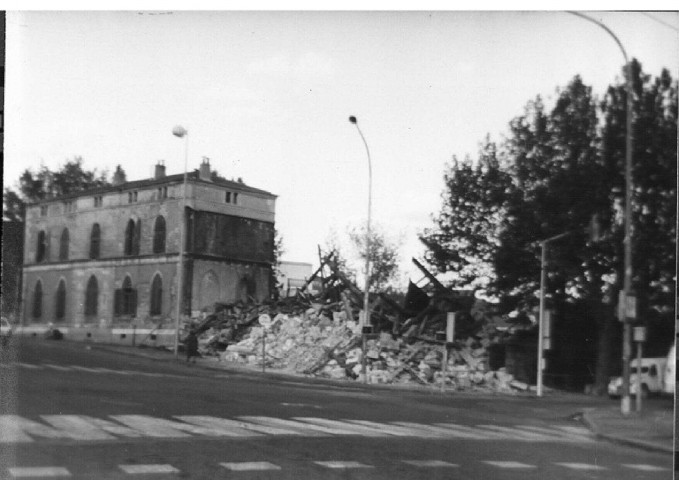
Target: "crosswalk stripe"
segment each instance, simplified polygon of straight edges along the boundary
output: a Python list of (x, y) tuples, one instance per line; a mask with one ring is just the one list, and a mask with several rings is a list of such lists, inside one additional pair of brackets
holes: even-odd
[(414, 432), (426, 432), (426, 435), (430, 438), (455, 438), (481, 440), (487, 440), (489, 436), (483, 436), (476, 432), (472, 432), (451, 428), (450, 427), (446, 428), (430, 425), (410, 422), (402, 422), (391, 422), (396, 425), (411, 428), (412, 428), (415, 436), (422, 436), (422, 435)]
[(86, 367), (74, 365), (72, 365), (68, 366), (72, 369), (82, 371), (94, 373), (101, 373), (101, 371), (97, 369), (93, 368)]
[(353, 461), (316, 461), (312, 463), (328, 468), (335, 469), (340, 469), (363, 468), (374, 468), (374, 466), (370, 465), (363, 464), (359, 462)]
[(560, 462), (554, 464), (576, 470), (606, 470), (606, 468), (598, 465), (581, 463), (576, 463)]
[(653, 465), (643, 464), (622, 464), (622, 466), (632, 469), (642, 471), (653, 472), (666, 471), (671, 469), (665, 468)]
[(260, 462), (226, 462), (220, 463), (221, 466), (230, 470), (235, 471), (250, 471), (273, 470), (281, 470), (280, 466), (268, 462), (262, 461)]
[(223, 419), (207, 416), (175, 416), (174, 418), (195, 426), (207, 429), (214, 436), (245, 437), (257, 437), (262, 436), (262, 434), (245, 428), (238, 422), (230, 421), (223, 421)]
[(108, 434), (85, 419), (76, 415), (41, 415), (42, 418), (61, 432), (66, 432), (70, 438), (77, 440), (82, 440), (86, 441), (93, 440), (113, 440), (117, 437)]
[(286, 430), (297, 432), (302, 435), (309, 436), (325, 436), (334, 434), (339, 435), (343, 435), (352, 434), (345, 430), (341, 430), (290, 420), (271, 417), (257, 416), (241, 416), (237, 418), (258, 424), (279, 428), (288, 429)]
[(33, 478), (38, 477), (42, 478), (47, 477), (70, 477), (71, 475), (67, 469), (62, 467), (15, 467), (8, 469), (10, 474), (14, 478), (24, 478), (31, 477)]
[(424, 430), (417, 430), (413, 428), (388, 424), (384, 424), (365, 420), (353, 420), (347, 419), (343, 421), (350, 423), (367, 426), (379, 431), (383, 431), (391, 435), (396, 436), (421, 437), (426, 438), (440, 438), (440, 435), (430, 434)]
[(536, 432), (524, 431), (515, 428), (492, 425), (477, 425), (477, 427), (499, 433), (505, 434), (507, 438), (513, 438), (514, 440), (543, 441), (553, 441), (554, 437), (547, 436)]
[(443, 467), (459, 467), (459, 464), (456, 464), (438, 460), (403, 460), (403, 463), (419, 467), (432, 467), (436, 468)]
[(536, 465), (527, 464), (519, 462), (513, 461), (484, 461), (482, 462), (499, 468), (512, 469), (532, 469), (537, 468)]
[(571, 433), (555, 428), (550, 428), (528, 425), (520, 425), (515, 427), (517, 429), (537, 432), (549, 436), (553, 437), (557, 440), (562, 440), (580, 442), (591, 442), (595, 440), (589, 431), (587, 435)]
[(187, 422), (199, 425), (208, 425), (213, 427), (226, 429), (244, 436), (259, 436), (260, 434), (277, 435), (290, 435), (303, 436), (303, 432), (288, 429), (265, 425), (241, 421), (208, 416), (183, 416), (177, 418), (185, 419)]
[(296, 420), (333, 429), (337, 429), (348, 432), (352, 434), (368, 437), (387, 437), (391, 435), (384, 431), (380, 431), (366, 426), (356, 425), (348, 422), (312, 417), (292, 417)]
[(495, 432), (479, 429), (475, 427), (451, 423), (436, 423), (435, 426), (442, 429), (442, 430), (451, 432), (451, 435), (458, 436), (461, 438), (477, 439), (482, 440), (507, 439), (506, 435)]
[(132, 464), (130, 465), (119, 465), (118, 467), (124, 472), (128, 474), (146, 474), (169, 473), (179, 473), (179, 470), (172, 466), (167, 464)]

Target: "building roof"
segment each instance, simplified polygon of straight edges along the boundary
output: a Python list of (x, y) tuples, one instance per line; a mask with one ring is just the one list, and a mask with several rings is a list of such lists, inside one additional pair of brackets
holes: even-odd
[[(159, 178), (153, 178), (126, 182), (121, 184), (94, 188), (54, 197), (48, 198), (35, 202), (30, 203), (27, 205), (36, 205), (56, 201), (71, 199), (80, 197), (98, 195), (112, 192), (143, 188), (173, 183), (179, 183), (183, 182), (184, 174), (175, 174), (166, 176)], [(216, 185), (242, 192), (252, 193), (256, 195), (263, 196), (275, 199), (278, 196), (267, 191), (251, 187), (239, 181), (233, 181), (220, 178), (214, 180), (204, 180), (199, 177), (199, 171), (195, 170), (187, 173), (187, 181), (194, 183), (202, 183), (208, 185)]]

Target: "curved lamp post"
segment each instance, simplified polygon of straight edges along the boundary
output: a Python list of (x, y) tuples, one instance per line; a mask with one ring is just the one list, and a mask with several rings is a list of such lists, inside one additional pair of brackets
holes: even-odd
[(175, 326), (174, 355), (176, 359), (178, 356), (181, 306), (183, 298), (183, 280), (184, 270), (183, 265), (185, 228), (185, 220), (184, 218), (186, 205), (187, 185), (188, 138), (188, 132), (184, 127), (177, 125), (172, 130), (172, 134), (177, 137), (185, 139), (184, 165), (183, 186), (181, 209), (179, 213), (180, 225), (180, 237), (177, 273), (176, 317)]
[[(632, 107), (633, 97), (632, 70), (625, 48), (615, 34), (604, 24), (580, 12), (570, 11), (570, 13), (593, 23), (606, 31), (614, 40), (620, 49), (624, 58), (626, 69), (626, 88), (627, 92), (626, 113), (626, 141), (625, 174), (626, 188), (624, 217), (625, 221), (624, 236), (624, 273), (623, 300), (626, 304), (632, 295), (632, 223), (631, 213), (633, 184), (632, 171), (632, 152), (633, 142), (632, 121), (633, 111)], [(621, 403), (621, 413), (630, 414), (630, 369), (631, 347), (631, 325), (628, 319), (626, 310), (620, 309), (623, 318), (619, 318), (623, 323), (623, 387)]]
[(363, 331), (362, 350), (362, 371), (365, 384), (367, 383), (366, 366), (366, 357), (365, 353), (366, 347), (365, 327), (370, 327), (371, 323), (369, 305), (370, 268), (371, 225), (372, 184), (372, 172), (371, 159), (368, 145), (362, 132), (358, 124), (356, 116), (350, 116), (349, 121), (356, 126), (358, 132), (364, 144), (366, 150), (368, 162), (368, 209), (366, 233), (366, 248), (364, 302), (364, 322), (362, 326)]

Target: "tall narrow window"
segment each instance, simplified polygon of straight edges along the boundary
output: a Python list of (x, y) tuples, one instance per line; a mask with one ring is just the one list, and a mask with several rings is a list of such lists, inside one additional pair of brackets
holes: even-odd
[(47, 239), (45, 231), (41, 230), (38, 234), (37, 240), (36, 251), (36, 262), (41, 262), (46, 260), (47, 246)]
[(69, 245), (70, 241), (69, 230), (65, 227), (62, 232), (60, 240), (59, 259), (63, 261), (68, 260), (69, 256)]
[(137, 300), (137, 292), (132, 286), (131, 278), (127, 275), (123, 282), (121, 289), (115, 291), (114, 306), (114, 311), (115, 315), (124, 315), (135, 316), (136, 314)]
[(96, 316), (98, 312), (98, 283), (96, 278), (93, 274), (88, 281), (86, 289), (85, 302), (85, 316)]
[(38, 280), (35, 286), (33, 296), (32, 313), (32, 317), (36, 319), (41, 318), (42, 314), (42, 299), (43, 295), (42, 286), (42, 281)]
[(166, 225), (165, 220), (163, 216), (158, 216), (155, 221), (153, 243), (153, 253), (165, 253)]
[(57, 321), (61, 321), (65, 318), (66, 304), (66, 288), (64, 280), (61, 280), (59, 283), (56, 294), (55, 303), (55, 316)]
[(89, 259), (97, 259), (100, 257), (100, 253), (101, 235), (99, 223), (95, 223), (92, 227), (91, 231), (90, 240), (90, 248)]
[(140, 253), (141, 232), (142, 224), (140, 218), (136, 223), (134, 229), (133, 240), (132, 251), (132, 255), (139, 255)]
[(131, 218), (127, 224), (125, 232), (124, 254), (128, 256), (133, 254), (134, 241), (135, 233), (135, 223)]
[(150, 309), (150, 315), (154, 316), (162, 314), (162, 280), (161, 276), (157, 274), (153, 279), (151, 288)]

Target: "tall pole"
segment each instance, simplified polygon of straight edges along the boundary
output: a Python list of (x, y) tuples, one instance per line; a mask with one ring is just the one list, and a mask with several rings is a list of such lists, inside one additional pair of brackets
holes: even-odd
[(177, 278), (176, 311), (175, 328), (174, 353), (176, 358), (178, 358), (179, 348), (179, 340), (181, 309), (183, 298), (184, 255), (185, 231), (186, 228), (185, 215), (187, 190), (187, 174), (188, 152), (188, 131), (184, 128), (180, 126), (175, 126), (172, 131), (173, 135), (185, 139), (184, 166), (182, 195), (181, 208), (179, 213), (180, 229), (179, 256), (178, 254)]
[(540, 242), (541, 246), (541, 264), (540, 285), (539, 308), (538, 331), (538, 349), (537, 366), (536, 389), (537, 396), (540, 397), (543, 395), (543, 371), (544, 339), (545, 307), (546, 272), (547, 247), (550, 242), (564, 237), (574, 232), (567, 232), (551, 237)]
[[(626, 138), (625, 177), (626, 187), (624, 219), (625, 223), (624, 234), (624, 265), (623, 302), (627, 303), (628, 298), (632, 295), (632, 280), (633, 276), (632, 255), (632, 196), (633, 188), (632, 165), (633, 137), (632, 125), (633, 119), (633, 87), (631, 63), (629, 62), (627, 54), (622, 44), (615, 34), (604, 24), (588, 16), (578, 12), (568, 12), (596, 24), (607, 32), (614, 40), (620, 49), (624, 58), (625, 63), (627, 99), (626, 106)], [(631, 325), (627, 317), (627, 309), (620, 309), (623, 325), (623, 364), (621, 412), (626, 415), (630, 413), (631, 404), (630, 395), (630, 363), (632, 347), (631, 342)]]
[[(363, 327), (370, 326), (371, 324), (369, 305), (370, 269), (371, 226), (372, 185), (372, 174), (371, 159), (368, 145), (362, 132), (358, 124), (356, 116), (350, 116), (349, 121), (355, 125), (364, 144), (366, 150), (368, 162), (368, 206), (366, 231), (365, 272), (364, 305), (364, 320)], [(366, 365), (366, 339), (365, 334), (362, 335), (362, 370), (364, 381), (367, 384)]]

